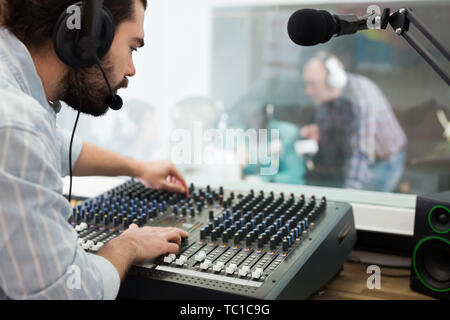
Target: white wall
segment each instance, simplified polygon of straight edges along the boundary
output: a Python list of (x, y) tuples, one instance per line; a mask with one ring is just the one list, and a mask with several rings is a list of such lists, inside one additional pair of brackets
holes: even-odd
[[(210, 35), (211, 13), (209, 2), (205, 0), (188, 1), (184, 0), (151, 0), (148, 4), (145, 23), (145, 46), (135, 56), (136, 76), (130, 80), (129, 88), (121, 92), (125, 102), (130, 99), (137, 98), (146, 101), (157, 109), (163, 125), (161, 129), (168, 130), (168, 114), (171, 107), (180, 100), (192, 96), (210, 96), (210, 81), (211, 39)], [(163, 132), (164, 136), (169, 132)]]

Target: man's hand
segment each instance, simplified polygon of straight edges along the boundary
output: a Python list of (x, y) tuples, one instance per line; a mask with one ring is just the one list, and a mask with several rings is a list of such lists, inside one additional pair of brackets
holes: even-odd
[(135, 224), (131, 224), (129, 227), (119, 238), (124, 241), (130, 241), (136, 247), (136, 255), (133, 262), (140, 262), (158, 257), (158, 256), (170, 253), (177, 253), (179, 249), (182, 239), (188, 237), (188, 233), (183, 230), (175, 228), (150, 227), (148, 226), (140, 228)]
[(320, 140), (320, 131), (319, 127), (315, 124), (313, 124), (305, 126), (301, 129), (300, 134), (301, 136), (309, 139), (316, 140), (318, 143)]
[(167, 190), (168, 191), (185, 194), (189, 197), (189, 189), (185, 180), (182, 174), (178, 170), (171, 162), (165, 161), (153, 161), (147, 162), (140, 163), (139, 169), (139, 173), (137, 177), (146, 187), (150, 188)]
[(87, 142), (83, 142), (82, 150), (74, 166), (74, 176), (130, 176), (138, 179), (147, 187), (166, 190), (179, 193), (183, 193), (189, 196), (189, 189), (182, 175), (171, 162), (165, 161), (139, 162), (134, 159), (109, 151), (91, 144)]
[(119, 276), (122, 281), (132, 263), (136, 262), (140, 262), (156, 258), (156, 257), (170, 253), (177, 253), (179, 249), (182, 239), (188, 237), (188, 233), (182, 229), (172, 228), (150, 227), (148, 226), (140, 228), (135, 224), (131, 224), (128, 229), (119, 236), (110, 241), (101, 248), (96, 254), (110, 261), (114, 266), (118, 272)]

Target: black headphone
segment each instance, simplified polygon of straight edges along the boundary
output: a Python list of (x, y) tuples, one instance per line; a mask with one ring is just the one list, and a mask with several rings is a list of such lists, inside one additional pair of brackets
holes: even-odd
[[(72, 148), (74, 136), (82, 107), (81, 91), (77, 73), (79, 68), (86, 68), (97, 65), (101, 71), (111, 95), (106, 102), (109, 107), (114, 110), (119, 110), (123, 107), (123, 102), (120, 96), (114, 94), (100, 61), (109, 51), (113, 41), (115, 32), (115, 24), (112, 15), (108, 9), (103, 6), (104, 0), (85, 0), (68, 7), (60, 16), (53, 30), (53, 38), (54, 50), (61, 61), (74, 69), (78, 90), (80, 97), (80, 104), (70, 142), (69, 153), (69, 169), (70, 173), (69, 202), (71, 201), (72, 185)], [(79, 13), (82, 15), (78, 18), (82, 21), (79, 29), (77, 26), (69, 26), (69, 20), (73, 15)]]
[[(115, 24), (111, 13), (103, 4), (104, 0), (84, 0), (73, 5), (61, 14), (54, 28), (53, 35), (53, 41), (55, 52), (62, 62), (76, 70), (79, 68), (87, 68), (96, 65), (100, 68), (110, 92), (110, 96), (107, 101), (107, 105), (114, 110), (120, 110), (123, 105), (121, 97), (113, 93), (112, 89), (100, 61), (108, 52), (113, 42), (115, 31)], [(73, 17), (74, 12), (81, 12), (81, 28), (78, 29), (73, 26), (69, 27), (69, 19)], [(73, 11), (68, 9), (74, 9)]]

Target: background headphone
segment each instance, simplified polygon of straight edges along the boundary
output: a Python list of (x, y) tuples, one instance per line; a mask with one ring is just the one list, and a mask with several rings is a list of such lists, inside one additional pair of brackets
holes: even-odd
[(347, 85), (348, 80), (348, 76), (346, 72), (342, 63), (338, 59), (338, 58), (333, 55), (329, 54), (325, 52), (319, 52), (313, 57), (322, 61), (328, 72), (327, 82), (330, 87), (341, 90)]
[(110, 49), (115, 35), (115, 24), (111, 13), (103, 4), (104, 0), (85, 0), (72, 5), (78, 7), (81, 13), (81, 29), (69, 28), (69, 19), (75, 14), (69, 8), (61, 14), (54, 28), (53, 35), (53, 42), (55, 51), (57, 55), (62, 62), (76, 70), (80, 68), (86, 68), (98, 65), (105, 79), (107, 85), (110, 92), (110, 96), (106, 102), (109, 107), (114, 110), (120, 110), (123, 104), (121, 97), (113, 93), (112, 89), (100, 61), (107, 53)]

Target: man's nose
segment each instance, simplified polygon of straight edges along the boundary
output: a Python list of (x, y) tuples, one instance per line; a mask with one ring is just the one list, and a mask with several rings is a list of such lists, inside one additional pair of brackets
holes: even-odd
[(136, 73), (136, 69), (133, 62), (133, 60), (131, 57), (130, 62), (127, 68), (126, 72), (126, 76), (131, 77), (133, 77)]

